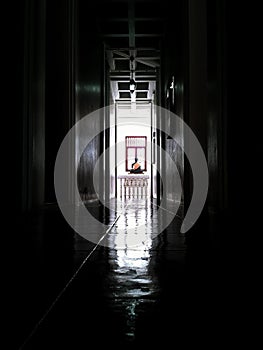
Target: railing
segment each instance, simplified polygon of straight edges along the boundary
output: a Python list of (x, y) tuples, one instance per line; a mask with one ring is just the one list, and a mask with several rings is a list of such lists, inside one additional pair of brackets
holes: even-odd
[(149, 175), (136, 174), (128, 174), (124, 175), (119, 175), (118, 178), (120, 181), (120, 198), (132, 198), (140, 198), (147, 197), (148, 193), (148, 183)]

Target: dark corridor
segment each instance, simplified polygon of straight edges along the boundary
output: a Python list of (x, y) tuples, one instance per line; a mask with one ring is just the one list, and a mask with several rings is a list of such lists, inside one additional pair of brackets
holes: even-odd
[[(240, 71), (237, 66), (243, 49), (243, 21), (236, 14), (235, 6), (224, 0), (176, 0), (172, 2), (155, 0), (99, 0), (95, 1), (75, 0), (21, 0), (16, 10), (10, 9), (12, 24), (8, 34), (12, 89), (12, 118), (6, 120), (15, 142), (10, 144), (9, 154), (16, 155), (7, 161), (9, 172), (7, 176), (4, 219), (11, 223), (8, 247), (13, 247), (8, 260), (7, 349), (82, 349), (105, 346), (118, 348), (163, 347), (187, 347), (193, 344), (211, 349), (231, 345), (237, 335), (231, 326), (242, 322), (242, 312), (236, 299), (238, 276), (243, 273), (238, 260), (234, 257), (243, 233), (258, 231), (257, 223), (245, 222), (243, 197), (248, 195), (252, 210), (247, 209), (247, 219), (259, 213), (260, 173), (244, 173), (244, 159), (251, 159), (251, 164), (258, 164), (257, 128), (242, 122), (246, 114), (241, 105), (242, 95), (237, 94)], [(157, 146), (165, 150), (177, 167), (183, 190), (178, 212), (165, 229), (152, 239), (164, 216), (170, 216), (169, 205), (162, 209), (160, 201), (175, 202), (173, 177), (168, 184), (168, 198), (163, 198), (162, 179), (166, 179), (170, 169), (159, 151), (155, 156), (160, 169), (156, 174), (156, 199), (152, 194), (147, 198), (123, 200), (120, 212), (109, 210), (98, 198), (93, 183), (93, 174), (97, 161), (116, 140), (109, 129), (110, 113), (87, 125), (90, 131), (103, 129), (87, 146), (78, 165), (78, 179), (79, 191), (90, 214), (109, 229), (103, 238), (114, 246), (120, 239), (119, 232), (125, 233), (131, 226), (144, 237), (143, 247), (132, 249), (125, 242), (120, 250), (85, 240), (68, 225), (59, 208), (54, 187), (54, 167), (59, 148), (67, 132), (88, 114), (106, 106), (121, 104), (125, 108), (133, 103), (139, 108), (157, 105), (179, 116), (194, 132), (204, 152), (209, 172), (208, 194), (201, 215), (189, 231), (181, 233), (181, 224), (190, 205), (194, 187), (191, 165), (177, 142), (163, 131), (165, 122), (161, 114), (156, 113), (156, 123), (150, 134)], [(106, 201), (115, 203), (117, 180), (111, 181), (109, 159), (105, 157), (98, 181)], [(184, 134), (171, 116), (167, 123), (172, 135), (184, 142)], [(246, 134), (252, 135), (253, 156), (249, 147), (240, 148)], [(131, 77), (136, 81), (136, 91), (130, 91)], [(94, 234), (102, 234), (93, 227)], [(258, 189), (252, 191), (253, 183)]]

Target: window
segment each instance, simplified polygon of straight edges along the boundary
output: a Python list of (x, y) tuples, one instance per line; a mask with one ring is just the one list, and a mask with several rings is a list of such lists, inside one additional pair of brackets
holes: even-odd
[(134, 163), (134, 160), (136, 157), (141, 165), (141, 170), (143, 171), (147, 171), (146, 147), (147, 145), (147, 137), (145, 136), (126, 136), (125, 140), (126, 142), (126, 171), (130, 171), (132, 163)]

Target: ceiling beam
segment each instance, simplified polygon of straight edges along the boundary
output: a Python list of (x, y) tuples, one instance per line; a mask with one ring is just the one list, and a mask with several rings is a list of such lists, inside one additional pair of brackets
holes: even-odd
[[(130, 70), (134, 72), (135, 72), (136, 68), (136, 50), (132, 49), (131, 48), (130, 53)], [(132, 56), (133, 58), (133, 60), (131, 60)]]
[[(139, 71), (136, 71), (136, 77), (138, 77), (138, 78), (146, 75), (149, 76), (156, 76), (156, 71), (154, 70), (143, 70)], [(120, 75), (120, 73), (127, 73), (125, 74), (121, 74), (121, 76), (130, 76), (130, 71), (124, 70), (126, 71), (120, 70), (110, 71), (110, 75), (114, 77)]]
[[(143, 69), (145, 70), (138, 70), (136, 71), (136, 75), (140, 76), (139, 77), (141, 76), (140, 73), (151, 73), (156, 74), (156, 70), (150, 69), (146, 70), (148, 69)], [(110, 71), (111, 74), (118, 73), (128, 73), (131, 71), (129, 70), (116, 70), (114, 71)]]
[(136, 61), (145, 65), (155, 68), (160, 66), (161, 65), (157, 62), (152, 61), (148, 60), (143, 60), (137, 57), (136, 56)]
[[(137, 59), (146, 60), (159, 60), (160, 58), (160, 56), (148, 56), (150, 57), (144, 56), (140, 57), (136, 56), (136, 61)], [(114, 57), (114, 60), (127, 60), (130, 58), (126, 57)]]
[[(111, 74), (110, 79), (114, 81), (126, 82), (130, 82), (130, 75), (112, 75)], [(156, 79), (156, 75), (142, 75), (144, 76), (136, 77), (136, 82), (142, 82), (155, 81)]]
[(128, 7), (128, 17), (129, 35), (129, 47), (132, 49), (136, 48), (135, 47), (135, 19), (134, 21), (135, 15), (135, 9), (134, 0), (129, 0)]
[[(115, 100), (118, 101), (123, 101), (121, 102), (127, 101), (131, 101), (131, 99), (129, 98), (119, 98)], [(151, 99), (145, 98), (136, 98), (136, 101), (151, 101)]]
[(160, 58), (160, 56), (136, 56), (136, 59), (149, 60), (159, 60)]
[[(136, 92), (147, 92), (150, 90), (146, 90), (144, 89), (145, 90), (139, 89), (137, 89), (136, 87)], [(121, 92), (130, 92), (130, 90), (119, 89), (118, 91)]]
[[(153, 68), (161, 66), (160, 65), (160, 64), (156, 62), (148, 60), (146, 61), (142, 60), (141, 58), (135, 57), (135, 61), (151, 67)], [(125, 58), (130, 59), (130, 56), (127, 54), (123, 52), (115, 50), (113, 50), (113, 53)]]
[(115, 50), (111, 51), (115, 54), (116, 54), (127, 59), (130, 59), (130, 57), (127, 53), (117, 50)]

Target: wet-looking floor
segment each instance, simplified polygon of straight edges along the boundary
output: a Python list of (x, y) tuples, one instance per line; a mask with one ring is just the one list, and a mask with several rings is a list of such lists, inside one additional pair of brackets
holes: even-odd
[[(160, 343), (165, 348), (181, 343), (187, 344), (194, 337), (199, 341), (206, 342), (206, 333), (215, 331), (213, 324), (219, 306), (213, 302), (216, 276), (202, 256), (193, 255), (185, 245), (185, 237), (180, 231), (182, 220), (182, 207), (174, 216), (173, 205), (163, 207), (148, 199), (131, 199), (116, 204), (116, 210), (107, 210), (97, 203), (85, 204), (88, 210), (106, 224), (109, 229), (105, 238), (104, 245), (97, 245), (86, 240), (71, 230), (63, 220), (58, 208), (50, 207), (35, 215), (34, 226), (24, 222), (23, 229), (31, 234), (35, 241), (26, 248), (29, 255), (21, 263), (23, 285), (17, 303), (19, 314), (16, 320), (17, 334), (17, 343), (24, 344), (23, 349), (86, 349), (104, 346), (115, 347), (154, 346)], [(160, 233), (160, 227), (167, 218), (172, 222)], [(200, 333), (200, 324), (205, 328)], [(27, 270), (32, 264), (34, 258), (34, 266)]]

